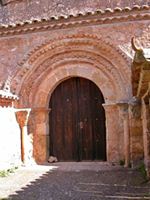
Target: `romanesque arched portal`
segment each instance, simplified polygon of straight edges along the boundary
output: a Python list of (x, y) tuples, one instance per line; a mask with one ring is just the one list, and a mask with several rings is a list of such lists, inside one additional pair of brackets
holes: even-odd
[(21, 69), (15, 75), (12, 81), (12, 88), (14, 92), (20, 96), (19, 107), (27, 107), (31, 108), (31, 111), (29, 127), (29, 132), (33, 134), (34, 142), (34, 156), (37, 162), (44, 162), (48, 158), (50, 145), (49, 142), (49, 131), (50, 127), (49, 122), (49, 102), (52, 94), (56, 87), (62, 82), (72, 77), (79, 77), (87, 79), (91, 81), (97, 86), (104, 96), (105, 105), (104, 106), (106, 114), (106, 139), (107, 147), (106, 145), (107, 161), (118, 161), (124, 158), (123, 147), (123, 125), (122, 120), (119, 116), (119, 112), (118, 103), (127, 101), (131, 97), (130, 82), (130, 71), (127, 66), (127, 62), (119, 50), (108, 42), (94, 35), (79, 34), (81, 35), (71, 35), (55, 39), (47, 42), (30, 53), (27, 58), (23, 60)]

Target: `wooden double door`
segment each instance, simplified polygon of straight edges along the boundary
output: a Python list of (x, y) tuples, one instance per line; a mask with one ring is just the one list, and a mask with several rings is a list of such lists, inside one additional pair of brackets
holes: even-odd
[(75, 78), (70, 78), (59, 84), (52, 94), (50, 101), (50, 107), (51, 109), (49, 118), (50, 136), (50, 155), (56, 156), (59, 161), (71, 161), (94, 160), (106, 160), (106, 145), (105, 122), (105, 113), (102, 104), (104, 101), (103, 96), (101, 92), (97, 86), (92, 82), (86, 79), (77, 77)]

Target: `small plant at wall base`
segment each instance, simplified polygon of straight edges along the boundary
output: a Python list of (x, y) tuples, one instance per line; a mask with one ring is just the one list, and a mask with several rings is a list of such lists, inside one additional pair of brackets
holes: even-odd
[[(125, 166), (125, 160), (120, 160), (119, 162), (120, 166)], [(132, 166), (130, 162), (128, 165), (128, 168), (131, 168)]]
[(0, 173), (0, 177), (4, 177), (8, 176), (8, 172), (5, 170), (1, 170)]
[(125, 164), (125, 160), (120, 160), (119, 162), (120, 166), (124, 166)]
[(0, 177), (6, 177), (10, 174), (15, 172), (16, 169), (18, 169), (18, 167), (14, 167), (6, 170), (1, 170), (0, 173)]
[(146, 181), (148, 181), (147, 173), (145, 168), (145, 164), (143, 162), (139, 167), (138, 169), (141, 173), (145, 180)]

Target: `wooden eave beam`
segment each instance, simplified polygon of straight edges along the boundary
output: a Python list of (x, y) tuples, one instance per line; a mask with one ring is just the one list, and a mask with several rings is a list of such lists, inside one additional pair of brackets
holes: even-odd
[(137, 90), (139, 82), (141, 69), (141, 64), (140, 64), (133, 62), (132, 65), (132, 87), (133, 95), (136, 96), (137, 94)]
[(139, 78), (138, 89), (137, 87), (137, 92), (136, 96), (141, 98), (147, 91), (149, 87), (150, 79), (150, 62), (148, 61), (147, 61), (142, 65), (140, 74)]

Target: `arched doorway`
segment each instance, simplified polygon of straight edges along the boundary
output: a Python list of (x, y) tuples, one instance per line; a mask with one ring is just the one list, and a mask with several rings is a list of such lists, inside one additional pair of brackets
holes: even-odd
[(106, 141), (105, 118), (105, 113), (102, 104), (104, 103), (104, 99), (102, 94), (98, 87), (91, 81), (84, 78), (74, 77), (64, 81), (58, 85), (52, 94), (50, 101), (50, 109), (51, 109), (49, 118), (50, 128), (50, 155), (53, 155), (57, 157), (59, 161), (71, 161), (94, 160), (106, 160)]

